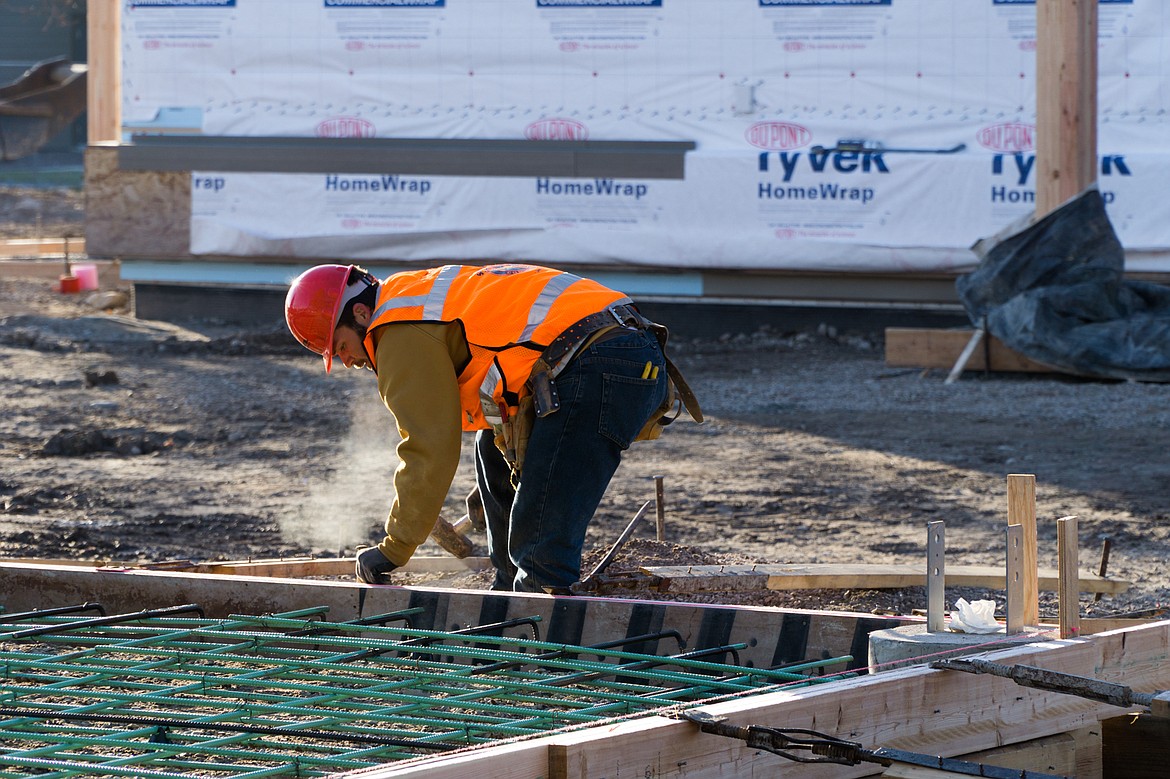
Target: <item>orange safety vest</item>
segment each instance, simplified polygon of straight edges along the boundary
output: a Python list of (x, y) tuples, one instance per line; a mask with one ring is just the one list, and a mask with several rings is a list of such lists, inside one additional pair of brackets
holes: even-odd
[(365, 347), (373, 363), (375, 351), (373, 334), (378, 327), (397, 322), (461, 323), (472, 359), (458, 374), (463, 429), (469, 431), (488, 428), (503, 421), (502, 410), (516, 408), (519, 398), (527, 394), (525, 385), (538, 358), (554, 339), (578, 320), (614, 305), (631, 303), (627, 297), (594, 281), (553, 269), (519, 264), (480, 266), (453, 265), (394, 274), (381, 283), (377, 303), (368, 326)]

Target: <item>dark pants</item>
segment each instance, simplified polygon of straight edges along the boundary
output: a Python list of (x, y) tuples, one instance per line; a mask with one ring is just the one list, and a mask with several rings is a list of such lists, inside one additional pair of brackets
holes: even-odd
[[(518, 488), (511, 487), (509, 465), (494, 444), (492, 430), (480, 431), (476, 439), (476, 477), (484, 505), (491, 559), (496, 569), (495, 590), (564, 592), (580, 578), (581, 558), (586, 530), (625, 451), (665, 398), (667, 377), (663, 355), (655, 337), (647, 331), (633, 330), (582, 349), (556, 379), (560, 410), (534, 421)], [(656, 378), (645, 378), (647, 362), (656, 373)]]

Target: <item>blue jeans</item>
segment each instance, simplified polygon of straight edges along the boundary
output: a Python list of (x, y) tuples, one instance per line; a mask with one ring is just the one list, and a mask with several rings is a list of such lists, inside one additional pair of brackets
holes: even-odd
[[(625, 451), (665, 398), (667, 377), (664, 357), (655, 336), (647, 331), (630, 330), (582, 349), (555, 380), (561, 406), (556, 412), (535, 420), (517, 487), (512, 488), (509, 465), (494, 444), (492, 430), (480, 431), (476, 438), (476, 477), (485, 509), (489, 549), (497, 575), (492, 589), (563, 593), (579, 579), (585, 532)], [(648, 362), (656, 377), (643, 379)]]

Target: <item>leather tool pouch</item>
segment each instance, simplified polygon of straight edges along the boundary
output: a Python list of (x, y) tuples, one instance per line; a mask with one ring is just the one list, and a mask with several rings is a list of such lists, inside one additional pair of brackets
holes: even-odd
[(657, 409), (635, 439), (635, 441), (653, 440), (660, 437), (662, 429), (679, 417), (683, 406), (695, 422), (700, 424), (705, 420), (696, 397), (678, 368), (671, 360), (666, 348), (669, 335), (668, 329), (663, 325), (647, 320), (646, 328), (654, 334), (659, 343), (666, 361), (667, 373), (667, 393), (662, 405)]

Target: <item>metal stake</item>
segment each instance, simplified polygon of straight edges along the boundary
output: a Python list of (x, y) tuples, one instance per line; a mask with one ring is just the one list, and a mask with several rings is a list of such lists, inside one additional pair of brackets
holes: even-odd
[(941, 521), (930, 521), (928, 525), (927, 554), (927, 574), (926, 578), (927, 596), (927, 633), (944, 632), (945, 592), (945, 570), (944, 563), (945, 541), (945, 523)]
[(1024, 529), (1023, 525), (1010, 525), (1005, 529), (1006, 545), (1006, 634), (1013, 635), (1022, 632), (1024, 623), (1023, 613), (1024, 609), (1023, 586), (1023, 545)]

